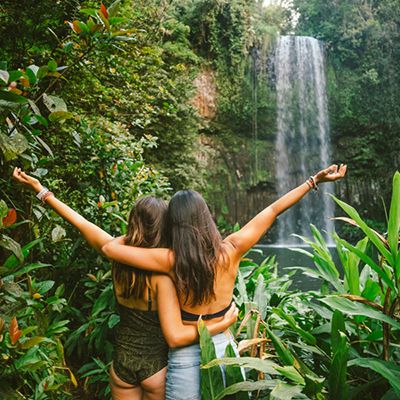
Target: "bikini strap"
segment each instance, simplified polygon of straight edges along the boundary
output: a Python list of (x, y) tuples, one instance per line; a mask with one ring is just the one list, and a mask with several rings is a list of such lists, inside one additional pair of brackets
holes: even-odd
[(150, 285), (149, 278), (150, 277), (146, 276), (146, 281), (148, 292), (148, 311), (152, 311), (152, 304), (151, 289)]

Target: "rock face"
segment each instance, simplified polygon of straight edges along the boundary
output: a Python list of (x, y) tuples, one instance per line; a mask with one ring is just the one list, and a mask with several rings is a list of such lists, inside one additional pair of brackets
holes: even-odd
[[(197, 159), (203, 179), (199, 188), (204, 195), (220, 227), (225, 228), (228, 232), (235, 223), (244, 224), (267, 205), (276, 199), (275, 174), (275, 151), (274, 136), (267, 139), (262, 139), (250, 136), (252, 132), (246, 132), (247, 135), (237, 135), (226, 132), (218, 119), (218, 92), (216, 87), (214, 71), (207, 69), (203, 69), (194, 81), (196, 91), (191, 103), (197, 111), (204, 129), (198, 143)], [(275, 235), (268, 234), (268, 241), (275, 241)]]
[(216, 115), (216, 96), (217, 94), (213, 70), (207, 69), (203, 69), (193, 82), (194, 86), (196, 89), (196, 93), (191, 102), (201, 117), (207, 120), (213, 119)]

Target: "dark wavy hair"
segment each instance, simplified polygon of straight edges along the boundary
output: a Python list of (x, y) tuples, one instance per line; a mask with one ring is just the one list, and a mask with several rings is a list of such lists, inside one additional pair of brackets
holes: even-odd
[[(127, 233), (125, 239), (125, 244), (140, 247), (153, 248), (162, 246), (162, 236), (167, 208), (167, 203), (162, 199), (151, 196), (147, 196), (140, 199), (136, 202), (129, 215)], [(138, 299), (143, 298), (144, 291), (147, 285), (146, 281), (151, 274), (151, 271), (141, 270), (133, 267), (118, 263), (114, 263), (112, 270), (114, 282), (118, 284), (123, 298), (129, 298)]]
[(166, 246), (173, 250), (175, 258), (175, 283), (179, 294), (184, 296), (185, 302), (193, 306), (209, 302), (215, 297), (214, 286), (218, 258), (222, 251), (222, 239), (205, 201), (198, 192), (191, 190), (183, 190), (176, 193), (170, 200), (166, 217), (165, 232)]

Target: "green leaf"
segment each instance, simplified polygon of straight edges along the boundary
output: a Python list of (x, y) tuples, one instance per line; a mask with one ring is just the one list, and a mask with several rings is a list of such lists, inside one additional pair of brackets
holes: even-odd
[(217, 358), (213, 359), (206, 364), (201, 366), (202, 369), (206, 369), (215, 367), (223, 365), (230, 366), (234, 365), (238, 367), (253, 369), (271, 375), (280, 375), (276, 368), (280, 366), (279, 365), (268, 359), (263, 360), (255, 357), (225, 357), (223, 358)]
[(94, 17), (96, 17), (97, 13), (97, 10), (95, 9), (83, 8), (82, 7), (79, 11), (84, 14)]
[(65, 326), (71, 321), (67, 320), (63, 320), (61, 321), (55, 322), (49, 326), (46, 332), (46, 337), (50, 337), (61, 333), (69, 331), (69, 328)]
[(121, 4), (122, 0), (115, 0), (108, 8), (108, 12), (110, 17), (113, 16), (117, 15), (118, 12)]
[(389, 276), (387, 274), (385, 270), (377, 265), (370, 257), (358, 248), (353, 246), (349, 243), (339, 238), (338, 241), (342, 246), (346, 248), (357, 256), (364, 262), (372, 268), (382, 279), (394, 292), (395, 288), (393, 283)]
[(92, 316), (94, 317), (104, 310), (109, 306), (114, 295), (113, 290), (111, 285), (108, 285), (102, 292), (95, 302), (92, 309)]
[(337, 342), (335, 347), (335, 351), (329, 372), (329, 399), (332, 400), (338, 400), (336, 399), (347, 400), (349, 397), (349, 389), (348, 385), (346, 381), (347, 375), (347, 368), (348, 348), (347, 337), (343, 332), (339, 331), (339, 338)]
[(272, 343), (279, 358), (284, 365), (288, 366), (292, 366), (294, 363), (295, 359), (294, 357), (288, 348), (286, 348), (282, 341), (276, 336), (268, 326), (265, 326), (269, 337), (270, 337)]
[(354, 208), (342, 201), (333, 196), (332, 197), (337, 204), (358, 224), (360, 228), (366, 235), (379, 251), (388, 261), (392, 267), (394, 264), (394, 260), (392, 255), (385, 246), (377, 235), (362, 219)]
[[(207, 369), (201, 368), (201, 395), (210, 400), (214, 400), (218, 398), (218, 396), (224, 389), (222, 370), (218, 365)], [(216, 358), (216, 354), (214, 344), (204, 321), (200, 320), (198, 326), (200, 338), (199, 339), (201, 351), (201, 366), (205, 365)]]
[(10, 136), (5, 135), (2, 133), (0, 133), (0, 148), (2, 151), (7, 162), (8, 161), (17, 158), (21, 154), (25, 152), (29, 148), (29, 144), (26, 138), (21, 133), (15, 132)]
[(367, 305), (362, 303), (349, 300), (349, 299), (338, 296), (330, 296), (322, 298), (318, 300), (331, 307), (332, 309), (341, 311), (345, 314), (352, 315), (362, 315), (371, 318), (386, 322), (391, 325), (399, 329), (400, 329), (400, 322), (393, 319), (381, 312)]
[(367, 368), (371, 369), (379, 374), (388, 381), (398, 396), (400, 397), (400, 373), (399, 366), (391, 362), (387, 361), (380, 360), (375, 358), (358, 358), (352, 360), (348, 362), (348, 366), (358, 366), (363, 368)]
[(2, 221), (4, 217), (8, 214), (8, 207), (5, 201), (4, 200), (0, 200), (0, 227), (2, 227)]
[(298, 325), (293, 316), (287, 314), (281, 309), (277, 308), (273, 308), (272, 311), (273, 312), (288, 323), (291, 328), (296, 332), (304, 339), (306, 343), (311, 345), (315, 345), (317, 342), (316, 338), (310, 333), (304, 330), (300, 327)]
[(38, 71), (37, 74), (37, 79), (42, 79), (47, 76), (48, 72), (49, 72), (48, 69), (47, 65), (45, 66), (41, 66)]
[[(225, 365), (225, 386), (229, 386), (236, 383), (244, 381), (244, 370), (234, 365)], [(238, 357), (234, 350), (232, 345), (229, 343), (225, 351), (225, 357), (234, 359), (238, 358)], [(236, 395), (236, 400), (249, 400), (249, 395), (245, 392), (241, 392)]]
[(295, 383), (303, 386), (305, 385), (305, 381), (302, 375), (292, 366), (286, 366), (282, 367), (278, 366), (275, 369), (288, 379)]
[[(39, 238), (30, 242), (22, 247), (22, 252), (25, 258), (29, 255), (29, 250), (38, 244), (42, 241), (43, 241), (43, 238)], [(16, 255), (11, 255), (6, 261), (4, 264), (4, 267), (9, 268), (15, 268), (19, 263), (19, 262), (15, 256)]]
[(28, 99), (25, 97), (9, 91), (5, 90), (0, 90), (0, 100), (3, 100), (7, 102), (15, 103), (19, 104), (23, 104), (28, 102)]
[(73, 114), (71, 112), (61, 111), (54, 111), (56, 112), (51, 112), (48, 117), (48, 120), (51, 122), (58, 122), (65, 121), (65, 120), (73, 118)]
[(270, 400), (290, 400), (294, 398), (298, 399), (302, 398), (307, 399), (305, 395), (301, 396), (302, 391), (304, 387), (298, 385), (294, 386), (284, 382), (279, 382), (277, 386), (273, 389), (270, 395)]
[(30, 84), (33, 85), (37, 82), (37, 73), (39, 69), (40, 68), (35, 65), (30, 65), (26, 70), (26, 75), (28, 78)]
[(29, 371), (31, 372), (36, 370), (42, 366), (45, 362), (41, 359), (39, 355), (36, 347), (32, 347), (21, 358), (17, 359), (14, 363), (16, 370), (21, 371)]
[(9, 82), (17, 81), (17, 80), (23, 76), (23, 73), (21, 71), (17, 70), (11, 70), (13, 71), (9, 71)]
[(48, 63), (47, 65), (49, 73), (50, 72), (55, 72), (57, 69), (57, 64), (55, 60), (51, 59)]
[(340, 311), (336, 310), (335, 310), (333, 314), (331, 325), (331, 349), (332, 355), (336, 352), (338, 348), (340, 343), (341, 337), (340, 333), (345, 333), (346, 332), (345, 323), (343, 315)]
[[(393, 183), (392, 196), (390, 210), (389, 214), (388, 231), (388, 240), (391, 251), (394, 259), (396, 259), (398, 252), (399, 235), (400, 223), (400, 172), (397, 171), (393, 178)], [(398, 276), (400, 271), (398, 271), (396, 276)]]
[(28, 273), (34, 270), (35, 270), (48, 267), (52, 265), (51, 264), (37, 263), (31, 263), (33, 264), (29, 264), (18, 270), (12, 273), (15, 276), (13, 277), (18, 277), (26, 273)]
[(247, 381), (236, 383), (226, 388), (220, 392), (217, 396), (212, 398), (210, 397), (204, 397), (204, 399), (211, 400), (222, 400), (226, 396), (232, 395), (241, 391), (252, 392), (252, 391), (271, 390), (276, 386), (278, 382), (274, 380), (264, 380), (260, 381), (255, 382), (251, 381)]
[(54, 285), (55, 283), (55, 281), (51, 280), (47, 280), (45, 281), (37, 282), (34, 289), (42, 295), (46, 294)]
[(51, 340), (45, 337), (37, 336), (35, 336), (26, 341), (21, 344), (21, 348), (24, 349), (29, 349), (34, 346), (44, 341), (49, 341), (53, 342)]
[(120, 322), (120, 316), (116, 314), (112, 314), (109, 319), (108, 322), (108, 327), (111, 329), (115, 326)]
[(0, 237), (0, 247), (2, 247), (14, 253), (14, 254), (20, 262), (22, 262), (24, 258), (20, 245), (10, 237), (3, 234), (1, 234)]

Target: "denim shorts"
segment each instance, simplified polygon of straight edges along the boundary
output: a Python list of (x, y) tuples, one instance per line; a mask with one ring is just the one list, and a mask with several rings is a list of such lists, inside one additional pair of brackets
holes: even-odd
[[(200, 348), (199, 344), (195, 344), (188, 346), (169, 350), (168, 359), (168, 365), (166, 383), (166, 400), (201, 400), (200, 379)], [(237, 353), (237, 347), (229, 331), (212, 336), (217, 356), (219, 358), (224, 356), (226, 347), (230, 342)]]

